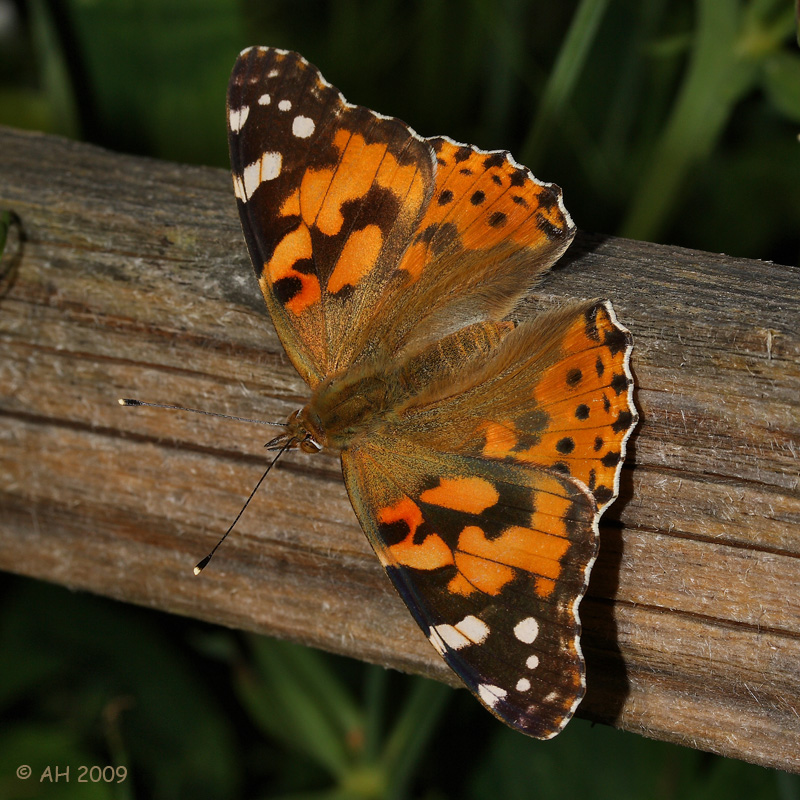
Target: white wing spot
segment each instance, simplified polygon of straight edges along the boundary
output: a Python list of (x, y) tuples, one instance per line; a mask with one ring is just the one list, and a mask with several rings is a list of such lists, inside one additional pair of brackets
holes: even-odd
[(237, 197), (247, 202), (261, 183), (277, 178), (281, 172), (282, 164), (282, 155), (277, 152), (265, 152), (258, 161), (253, 162), (244, 169), (241, 179), (243, 197), (237, 193)]
[(455, 624), (455, 627), (458, 631), (469, 639), (471, 643), (480, 644), (486, 639), (490, 632), (489, 626), (482, 620), (472, 615), (468, 615), (461, 621)]
[(249, 106), (243, 106), (238, 109), (231, 109), (229, 113), (229, 125), (232, 132), (238, 133), (245, 123), (248, 117), (250, 109)]
[(307, 138), (313, 134), (315, 127), (313, 120), (305, 116), (299, 115), (293, 120), (292, 129), (294, 136), (301, 138)]
[(537, 637), (539, 630), (538, 622), (532, 617), (528, 617), (517, 624), (514, 628), (514, 634), (517, 639), (527, 644), (531, 644)]
[(271, 104), (271, 98), (269, 93), (265, 93), (258, 98), (258, 104), (264, 106)]
[(480, 684), (478, 687), (478, 694), (485, 704), (493, 708), (494, 708), (499, 701), (506, 697), (507, 691), (499, 687), (487, 684)]
[(287, 111), (291, 109), (292, 105), (291, 101), (285, 99), (278, 102), (278, 108), (282, 111)]
[(490, 630), (486, 623), (476, 617), (469, 615), (455, 625), (441, 624), (431, 628), (431, 641), (438, 650), (437, 644), (433, 640), (434, 635), (451, 649), (459, 650), (472, 644), (481, 644), (489, 634)]
[(522, 678), (517, 682), (516, 687), (517, 691), (522, 692), (527, 692), (531, 687), (530, 681), (526, 678)]
[(557, 692), (554, 691), (550, 693), (544, 698), (545, 703), (546, 702), (552, 702), (556, 700), (559, 696)]
[(245, 195), (244, 184), (241, 176), (235, 175), (233, 177), (234, 192), (236, 197), (243, 202), (246, 202), (247, 198)]
[(269, 72), (267, 77), (270, 78), (274, 78), (278, 76), (280, 72), (276, 69), (274, 69)]
[(443, 640), (436, 628), (432, 627), (430, 629), (429, 640), (438, 653), (442, 656), (444, 656), (446, 652), (446, 648)]
[(471, 644), (470, 640), (453, 626), (448, 624), (440, 624), (433, 629), (437, 636), (449, 647), (454, 650), (458, 650)]
[(539, 664), (539, 660), (538, 656), (534, 654), (528, 657), (526, 661), (527, 667), (532, 670), (537, 668)]

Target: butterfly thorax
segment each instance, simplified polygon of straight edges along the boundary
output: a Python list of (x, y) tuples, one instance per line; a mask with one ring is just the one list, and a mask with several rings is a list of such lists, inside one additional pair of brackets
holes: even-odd
[(396, 408), (398, 399), (397, 385), (380, 372), (366, 368), (352, 368), (327, 379), (318, 386), (308, 404), (291, 417), (288, 424), (291, 434), (300, 447), (308, 452), (326, 449), (339, 452), (347, 448), (354, 438), (382, 426), (391, 409)]
[(350, 446), (356, 437), (379, 429), (391, 420), (397, 420), (408, 407), (416, 405), (417, 398), (436, 396), (435, 386), (452, 389), (454, 378), (462, 373), (469, 362), (476, 358), (486, 359), (514, 327), (513, 321), (475, 323), (453, 332), (430, 344), (392, 357), (378, 357), (349, 367), (328, 378), (317, 386), (309, 403), (289, 418), (289, 437), (305, 452), (319, 452), (322, 448), (340, 452)]

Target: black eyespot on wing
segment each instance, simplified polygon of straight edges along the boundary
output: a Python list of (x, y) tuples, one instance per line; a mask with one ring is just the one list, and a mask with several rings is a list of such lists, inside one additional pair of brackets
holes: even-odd
[(628, 385), (628, 379), (626, 375), (621, 373), (614, 376), (611, 382), (611, 387), (615, 392), (618, 395), (627, 389)]
[(571, 453), (574, 449), (575, 445), (574, 440), (570, 437), (564, 437), (558, 441), (556, 445), (556, 450), (560, 453), (565, 455)]
[(485, 159), (483, 163), (485, 169), (489, 169), (493, 167), (499, 167), (503, 165), (505, 161), (505, 157), (499, 153), (495, 153), (490, 155)]
[(569, 370), (566, 377), (566, 381), (569, 386), (573, 387), (577, 385), (582, 379), (582, 374), (581, 370), (577, 368), (572, 368), (574, 369)]
[(619, 413), (617, 420), (613, 423), (612, 428), (615, 433), (619, 433), (630, 428), (633, 421), (633, 414), (627, 410)]
[(553, 224), (543, 214), (537, 214), (537, 226), (545, 235), (548, 239), (553, 240), (564, 238), (566, 234), (565, 230)]
[(593, 492), (594, 495), (599, 505), (603, 505), (609, 501), (614, 496), (613, 491), (609, 488), (605, 486), (598, 486)]
[(620, 459), (620, 453), (612, 451), (609, 451), (602, 459), (602, 463), (604, 466), (609, 468), (614, 467), (619, 463)]
[(547, 187), (542, 187), (542, 189), (538, 195), (538, 201), (541, 206), (547, 210), (550, 211), (557, 202), (557, 195), (553, 190)]

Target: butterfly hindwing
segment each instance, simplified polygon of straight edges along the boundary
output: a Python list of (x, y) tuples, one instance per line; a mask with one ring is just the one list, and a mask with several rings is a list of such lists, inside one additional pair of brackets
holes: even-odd
[(579, 480), (588, 487), (602, 512), (616, 497), (628, 440), (639, 419), (633, 400), (633, 378), (629, 362), (633, 345), (631, 333), (620, 324), (609, 301), (586, 305), (566, 328), (561, 339), (558, 360), (546, 371), (539, 374), (533, 387), (532, 398), (536, 406), (545, 410), (548, 421), (535, 441), (529, 443), (494, 440), (490, 448), (493, 455), (505, 455), (524, 462), (546, 465)]
[(421, 430), (431, 446), (547, 467), (580, 480), (593, 494), (601, 510), (618, 495), (619, 476), (627, 440), (637, 421), (630, 364), (633, 337), (619, 322), (609, 301), (568, 305), (525, 321), (505, 336), (492, 355), (472, 371), (455, 371), (413, 400), (405, 413), (406, 427), (412, 437)]

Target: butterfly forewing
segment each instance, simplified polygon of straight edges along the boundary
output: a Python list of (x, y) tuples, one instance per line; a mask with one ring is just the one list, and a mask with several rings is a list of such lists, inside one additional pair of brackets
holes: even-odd
[[(527, 169), (517, 164), (507, 152), (488, 152), (438, 136), (427, 140), (436, 154), (435, 188), (427, 209), (400, 263), (402, 298), (385, 293), (380, 302), (386, 313), (379, 315), (371, 334), (378, 337), (391, 355), (420, 347), (478, 320), (501, 320), (512, 311), (520, 299), (528, 294), (542, 273), (562, 254), (574, 237), (575, 228), (562, 203), (560, 187), (536, 180)], [(395, 312), (399, 299), (402, 303), (400, 313)]]
[(543, 739), (556, 734), (568, 721), (584, 692), (583, 664), (578, 639), (580, 629), (576, 609), (596, 553), (596, 506), (591, 496), (576, 481), (545, 470), (496, 460), (443, 453), (415, 444), (394, 432), (389, 437), (370, 437), (343, 454), (344, 473), (353, 506), (385, 569), (429, 640), (466, 684), (492, 712), (516, 728)]
[[(528, 280), (537, 273), (548, 268), (568, 245), (576, 231), (561, 201), (561, 191), (556, 185), (539, 182), (506, 152), (487, 152), (440, 137), (428, 139), (435, 152), (437, 163), (436, 186), (432, 200), (421, 223), (419, 232), (403, 260), (402, 267), (416, 278), (431, 264), (441, 261), (442, 257), (467, 250), (487, 252), (501, 246), (506, 255), (518, 250), (526, 255)], [(522, 285), (520, 292), (530, 287)]]
[[(350, 104), (305, 59), (294, 53), (268, 48), (250, 48), (239, 57), (231, 78), (228, 96), (229, 141), (236, 196), (253, 264), (276, 328), (292, 361), (311, 386), (355, 361), (380, 354), (396, 355), (411, 337), (429, 340), (457, 329), (466, 320), (503, 319), (570, 243), (576, 229), (563, 206), (559, 187), (538, 181), (506, 153), (484, 151), (440, 137), (422, 139), (402, 122)], [(453, 258), (459, 258), (470, 268), (453, 269)]]
[(408, 436), (423, 437), (431, 445), (469, 454), (522, 462), (550, 468), (580, 480), (593, 494), (601, 510), (618, 495), (619, 477), (627, 440), (636, 421), (630, 360), (632, 336), (618, 321), (608, 300), (567, 306), (525, 321), (505, 336), (492, 356), (468, 370), (455, 371), (409, 403), (405, 415)]
[(265, 48), (249, 48), (238, 59), (230, 81), (228, 97), (229, 141), (235, 190), (246, 239), (257, 276), (275, 326), (292, 361), (311, 386), (353, 361), (353, 338), (360, 334), (364, 319), (368, 319), (400, 259), (432, 193), (433, 156), (430, 146), (401, 122), (349, 104), (311, 65), (295, 53)]

